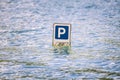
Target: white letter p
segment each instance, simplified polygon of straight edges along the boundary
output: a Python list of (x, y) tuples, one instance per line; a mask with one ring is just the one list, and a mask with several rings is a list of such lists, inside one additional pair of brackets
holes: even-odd
[[(58, 38), (60, 38), (60, 35), (65, 33), (65, 29), (63, 28), (58, 28)], [(62, 33), (61, 31), (62, 29)]]

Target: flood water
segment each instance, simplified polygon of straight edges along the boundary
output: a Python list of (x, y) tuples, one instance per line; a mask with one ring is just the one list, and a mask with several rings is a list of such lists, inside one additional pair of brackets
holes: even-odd
[[(120, 78), (120, 0), (0, 0), (0, 80), (7, 80), (5, 79), (12, 80), (98, 80), (119, 80)], [(56, 23), (72, 23), (72, 42), (71, 49), (64, 48), (58, 49), (54, 49), (52, 46), (52, 40), (53, 24)]]

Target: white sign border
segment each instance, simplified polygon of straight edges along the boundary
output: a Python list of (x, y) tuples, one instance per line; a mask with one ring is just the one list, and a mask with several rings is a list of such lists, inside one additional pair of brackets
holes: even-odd
[[(62, 42), (69, 43), (71, 46), (71, 24), (67, 23), (54, 23), (53, 26), (53, 38), (52, 45), (56, 44), (54, 43)], [(69, 28), (69, 32), (68, 35), (69, 33), (68, 38), (67, 40), (62, 40), (58, 39), (60, 40), (55, 39), (55, 27), (57, 26), (68, 26)]]

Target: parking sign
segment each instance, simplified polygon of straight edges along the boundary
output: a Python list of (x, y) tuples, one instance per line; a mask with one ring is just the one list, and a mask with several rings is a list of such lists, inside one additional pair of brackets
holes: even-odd
[(57, 23), (53, 25), (53, 46), (71, 46), (71, 24), (61, 23)]

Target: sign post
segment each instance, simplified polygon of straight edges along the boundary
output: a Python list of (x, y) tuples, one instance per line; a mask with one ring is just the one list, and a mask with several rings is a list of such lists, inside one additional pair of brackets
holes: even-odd
[(53, 46), (57, 47), (66, 46), (71, 46), (71, 24), (63, 23), (55, 23), (53, 26), (53, 44), (52, 42)]

